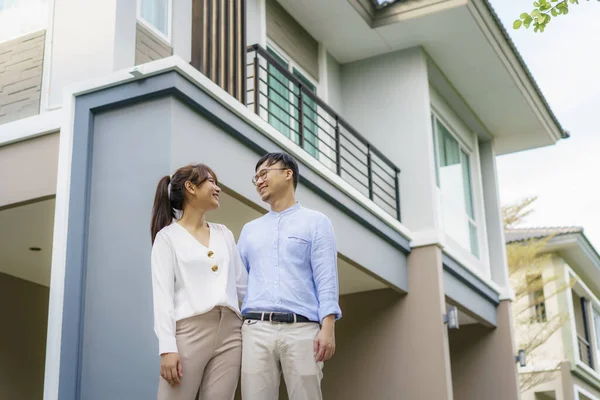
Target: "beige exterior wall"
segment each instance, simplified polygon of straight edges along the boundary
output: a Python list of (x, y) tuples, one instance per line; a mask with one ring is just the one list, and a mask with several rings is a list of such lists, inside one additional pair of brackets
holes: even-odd
[(0, 318), (1, 322), (0, 337), (0, 399), (13, 400), (26, 400), (41, 399), (43, 394), (45, 354), (49, 288), (0, 273)]
[(152, 61), (168, 57), (173, 54), (173, 49), (169, 44), (155, 34), (142, 24), (137, 21), (136, 30), (136, 40), (135, 61), (135, 65), (143, 64)]
[(44, 53), (46, 31), (42, 30), (7, 42), (0, 43), (0, 124), (39, 114), (42, 80), (42, 68)]
[(343, 296), (340, 301), (344, 316), (336, 326), (336, 338), (337, 348), (335, 357), (325, 365), (323, 385), (324, 398), (329, 399), (359, 400), (370, 399), (386, 400), (399, 398), (448, 400), (452, 399), (452, 388), (447, 330), (443, 322), (445, 303), (443, 292), (441, 250), (435, 246), (414, 249), (408, 258), (408, 286), (414, 289), (404, 296), (389, 290), (366, 292)]
[[(566, 359), (565, 355), (566, 349), (563, 338), (563, 331), (557, 318), (567, 319), (568, 313), (566, 297), (570, 295), (570, 291), (566, 288), (564, 265), (563, 260), (556, 256), (551, 256), (541, 268), (542, 277), (546, 283), (544, 288), (547, 322), (528, 321), (534, 314), (532, 309), (528, 309), (531, 301), (529, 296), (521, 297), (513, 306), (513, 315), (515, 322), (515, 339), (517, 348), (522, 348), (533, 341), (542, 332), (556, 331), (546, 339), (544, 344), (528, 355), (527, 360), (528, 372), (534, 370), (555, 370)], [(520, 276), (521, 282), (525, 283), (526, 277)], [(564, 326), (569, 326), (565, 321)]]
[(497, 308), (497, 326), (492, 329), (476, 324), (462, 326), (457, 330), (451, 330), (449, 333), (452, 368), (452, 376), (454, 399), (461, 400), (519, 400), (519, 389), (517, 379), (517, 370), (514, 357), (516, 352), (513, 342), (513, 328), (510, 301), (503, 300)]
[(0, 208), (9, 205), (43, 197), (55, 195), (57, 179), (59, 134), (55, 133), (24, 141), (0, 147)]

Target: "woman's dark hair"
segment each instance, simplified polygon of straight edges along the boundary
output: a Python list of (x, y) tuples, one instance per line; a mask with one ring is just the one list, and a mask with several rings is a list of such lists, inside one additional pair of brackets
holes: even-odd
[(196, 164), (194, 165), (188, 165), (180, 168), (171, 176), (165, 176), (159, 180), (155, 195), (151, 223), (151, 238), (153, 244), (157, 233), (166, 226), (170, 225), (175, 217), (175, 211), (182, 211), (185, 198), (185, 182), (189, 181), (195, 185), (199, 186), (211, 177), (217, 182), (217, 178), (212, 169), (203, 164)]
[(267, 153), (259, 159), (255, 167), (255, 173), (260, 167), (260, 166), (267, 162), (266, 166), (268, 167), (273, 165), (277, 163), (277, 162), (281, 162), (284, 168), (292, 170), (293, 174), (293, 185), (295, 190), (298, 184), (299, 178), (299, 169), (297, 163), (293, 157), (285, 153)]

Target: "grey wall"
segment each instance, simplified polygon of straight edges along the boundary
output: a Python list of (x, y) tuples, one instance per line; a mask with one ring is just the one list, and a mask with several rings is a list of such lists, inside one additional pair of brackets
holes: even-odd
[(342, 65), (342, 96), (344, 103), (344, 115), (353, 126), (377, 148), (385, 151), (386, 156), (401, 169), (400, 180), (400, 195), (402, 214), (402, 222), (413, 232), (436, 229), (437, 225), (437, 206), (434, 199), (435, 176), (431, 127), (429, 89), (426, 61), (423, 51), (418, 47), (347, 64)]
[(123, 399), (150, 399), (156, 396), (159, 360), (157, 343), (153, 330), (150, 254), (151, 249), (149, 226), (154, 193), (158, 179), (170, 172), (170, 100), (162, 99), (98, 115), (95, 120), (89, 213), (89, 221), (82, 365), (81, 398), (88, 400)]
[(0, 335), (0, 399), (13, 400), (33, 400), (42, 399), (44, 379), (44, 367), (48, 310), (49, 288), (24, 280), (0, 273), (0, 318), (1, 322)]
[(135, 60), (135, 65), (137, 65), (164, 58), (173, 55), (173, 48), (165, 42), (147, 28), (137, 21), (136, 26), (136, 37)]
[(4, 43), (0, 43), (0, 124), (39, 114), (42, 77), (42, 68), (44, 53), (46, 31), (42, 30)]
[[(204, 162), (213, 167), (224, 185), (252, 201), (259, 201), (250, 180), (258, 154), (223, 131), (224, 127), (216, 125), (177, 99), (168, 97), (98, 114), (94, 120), (86, 263), (82, 358), (81, 397), (87, 400), (122, 399), (144, 399), (155, 397), (158, 378), (158, 348), (153, 329), (150, 265), (149, 221), (155, 187), (159, 178), (190, 162)], [(297, 194), (303, 204), (327, 213), (334, 225), (340, 252), (399, 286), (406, 287), (405, 256), (401, 251), (337, 209), (302, 185)]]
[(327, 53), (327, 59), (326, 63), (327, 67), (327, 83), (328, 99), (327, 103), (339, 114), (345, 118), (343, 107), (342, 87), (341, 76), (341, 69), (340, 65), (334, 57), (329, 53)]

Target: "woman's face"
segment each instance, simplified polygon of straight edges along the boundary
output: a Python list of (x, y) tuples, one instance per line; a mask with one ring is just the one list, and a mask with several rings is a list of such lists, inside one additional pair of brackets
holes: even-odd
[(219, 197), (221, 190), (213, 177), (210, 177), (201, 184), (197, 186), (190, 182), (186, 182), (186, 187), (188, 194), (189, 200), (195, 208), (207, 211), (214, 210), (219, 207)]

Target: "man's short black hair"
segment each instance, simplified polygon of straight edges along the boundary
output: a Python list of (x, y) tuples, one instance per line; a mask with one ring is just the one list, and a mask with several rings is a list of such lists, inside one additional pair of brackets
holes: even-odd
[(268, 153), (263, 156), (260, 159), (257, 163), (255, 168), (255, 172), (259, 170), (257, 169), (267, 161), (267, 167), (275, 164), (281, 162), (285, 168), (292, 170), (293, 174), (293, 181), (294, 189), (296, 189), (298, 184), (299, 178), (299, 170), (298, 165), (294, 158), (289, 155), (285, 153)]

